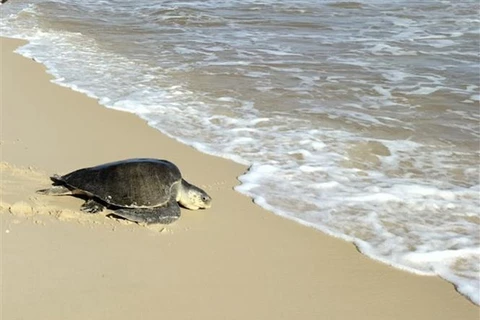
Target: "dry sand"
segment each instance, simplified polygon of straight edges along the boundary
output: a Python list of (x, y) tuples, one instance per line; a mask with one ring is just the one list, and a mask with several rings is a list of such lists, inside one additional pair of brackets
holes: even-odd
[[(210, 319), (478, 319), (480, 309), (455, 291), (453, 286), (440, 278), (416, 276), (373, 261), (358, 253), (353, 245), (277, 216), (258, 207), (248, 198), (234, 191), (236, 179), (246, 168), (233, 162), (200, 153), (161, 134), (134, 115), (104, 108), (94, 100), (74, 91), (52, 84), (43, 66), (11, 52), (24, 42), (2, 38), (1, 133), (1, 267), (2, 319)], [(180, 221), (166, 227), (147, 227), (98, 215), (87, 215), (78, 211), (81, 201), (71, 197), (48, 197), (35, 195), (34, 190), (49, 186), (49, 174), (63, 174), (78, 168), (131, 157), (147, 157), (166, 158), (176, 163), (189, 181), (204, 188), (214, 199), (212, 209), (200, 211), (183, 210)]]

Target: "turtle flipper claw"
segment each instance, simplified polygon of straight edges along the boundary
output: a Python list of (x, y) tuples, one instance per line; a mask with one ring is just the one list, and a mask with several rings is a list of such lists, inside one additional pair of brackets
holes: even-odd
[(80, 208), (81, 212), (92, 213), (92, 214), (97, 213), (103, 211), (104, 207), (103, 205), (99, 203), (92, 199), (88, 199)]

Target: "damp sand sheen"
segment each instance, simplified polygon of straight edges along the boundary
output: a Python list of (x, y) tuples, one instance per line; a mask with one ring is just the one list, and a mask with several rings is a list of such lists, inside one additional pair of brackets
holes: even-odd
[[(256, 205), (249, 198), (234, 191), (237, 179), (247, 168), (230, 161), (203, 154), (163, 135), (133, 115), (103, 108), (94, 100), (74, 91), (52, 84), (42, 65), (12, 52), (24, 42), (2, 38), (2, 160), (1, 164), (2, 290), (2, 316), (6, 319), (23, 318), (74, 319), (129, 319), (140, 316), (144, 319), (156, 319), (160, 316), (175, 319), (348, 319), (478, 319), (478, 307), (456, 292), (453, 286), (440, 278), (414, 275), (371, 260), (359, 253), (353, 245), (272, 214)], [(68, 172), (79, 167), (139, 156), (163, 158), (167, 155), (189, 178), (207, 191), (215, 201), (211, 209), (198, 212), (183, 211), (178, 223), (159, 229), (152, 229), (100, 215), (85, 215), (77, 210), (82, 201), (69, 197), (48, 198), (36, 195), (35, 190), (49, 185), (49, 174)], [(152, 147), (162, 145), (162, 150)]]

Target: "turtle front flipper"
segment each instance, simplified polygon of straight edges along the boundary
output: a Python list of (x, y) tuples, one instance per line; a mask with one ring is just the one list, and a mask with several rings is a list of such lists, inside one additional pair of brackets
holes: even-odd
[(121, 217), (125, 219), (139, 223), (152, 224), (169, 224), (177, 220), (180, 216), (181, 211), (179, 206), (176, 201), (171, 201), (166, 205), (161, 207), (149, 208), (139, 208), (125, 209), (125, 208), (114, 211), (113, 215)]
[(104, 208), (104, 206), (98, 202), (93, 199), (87, 199), (85, 203), (81, 205), (80, 210), (83, 212), (90, 213), (94, 214), (95, 213), (101, 212)]

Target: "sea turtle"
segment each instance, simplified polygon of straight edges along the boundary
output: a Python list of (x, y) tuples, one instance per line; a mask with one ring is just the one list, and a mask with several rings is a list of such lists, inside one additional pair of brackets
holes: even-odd
[(177, 166), (166, 160), (139, 158), (107, 163), (93, 167), (80, 169), (62, 176), (56, 175), (52, 176), (53, 186), (48, 189), (38, 190), (37, 193), (48, 195), (71, 195), (83, 197), (86, 201), (81, 207), (82, 212), (95, 213), (102, 211), (106, 207), (113, 210), (114, 215), (136, 222), (150, 224), (158, 223), (167, 224), (176, 221), (180, 216), (180, 208), (178, 204), (192, 210), (207, 208), (211, 207), (211, 198), (206, 192), (184, 180)]

